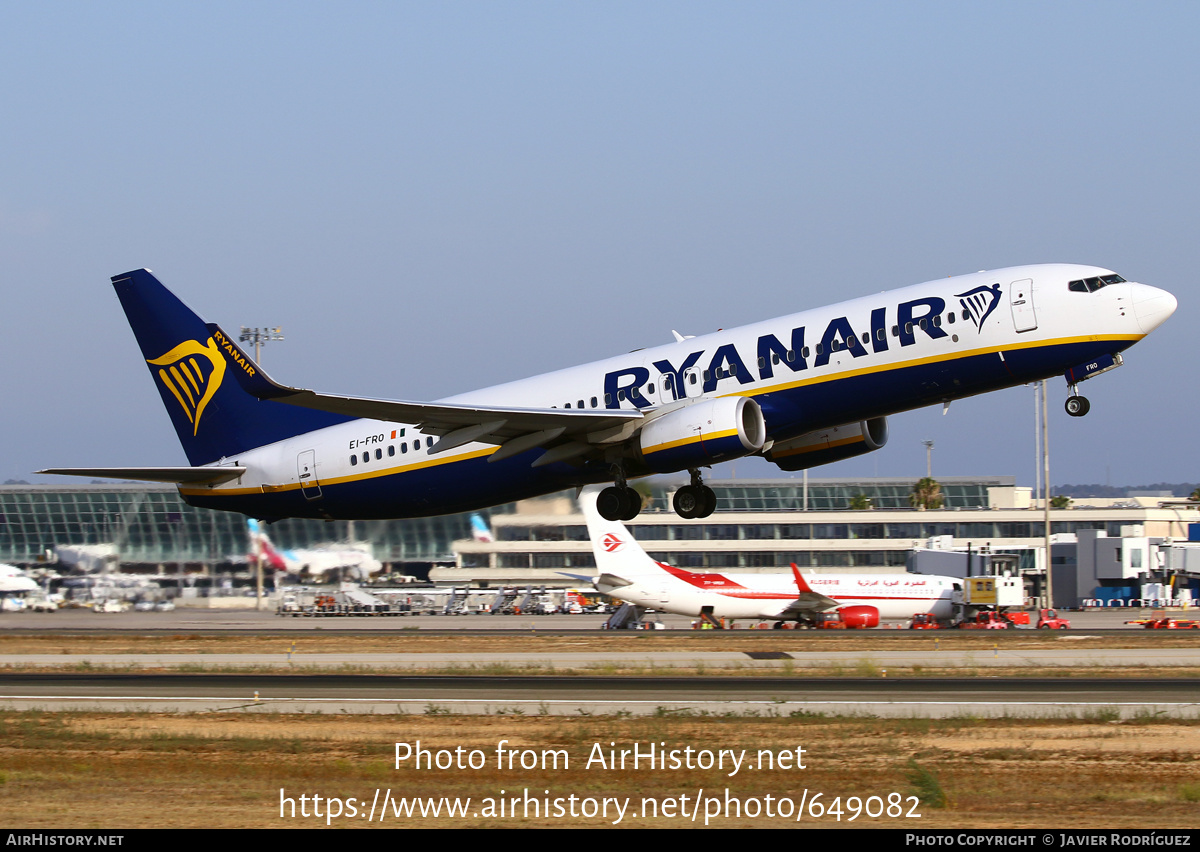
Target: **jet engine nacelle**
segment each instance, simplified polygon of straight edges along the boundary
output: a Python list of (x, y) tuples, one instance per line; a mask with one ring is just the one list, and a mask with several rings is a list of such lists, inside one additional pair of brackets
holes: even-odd
[(879, 610), (875, 607), (866, 605), (841, 607), (837, 612), (847, 629), (860, 629), (877, 627), (880, 620)]
[(699, 402), (665, 414), (647, 423), (640, 432), (640, 450), (646, 466), (654, 472), (666, 473), (738, 458), (761, 451), (766, 441), (766, 429), (763, 414), (757, 402), (747, 397), (731, 396)]
[(795, 471), (826, 464), (863, 454), (882, 448), (887, 443), (888, 427), (885, 416), (807, 433), (799, 437), (773, 444), (764, 456), (785, 471)]

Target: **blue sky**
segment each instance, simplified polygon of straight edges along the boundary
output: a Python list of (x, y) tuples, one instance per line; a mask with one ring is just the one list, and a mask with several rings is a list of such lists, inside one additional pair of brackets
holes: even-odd
[[(1051, 383), (1052, 481), (1127, 484), (1197, 479), (1188, 424), (1195, 420), (1196, 223), (1200, 5), (1184, 3), (317, 3), (8, 3), (0, 14), (0, 303), (3, 307), (0, 481), (46, 466), (181, 463), (184, 459), (109, 284), (110, 275), (146, 265), (206, 318), (224, 325), (282, 325), (288, 340), (269, 345), (263, 361), (281, 381), (328, 391), (414, 400), (436, 398), (670, 340), (670, 329), (696, 334), (956, 273), (1033, 262), (1091, 262), (1176, 293), (1181, 307), (1167, 324), (1128, 353), (1126, 366), (1085, 385), (1093, 411), (1081, 420), (1062, 414), (1065, 382)], [(935, 475), (1009, 474), (1033, 484), (1033, 388), (1020, 388), (892, 418), (892, 442), (873, 456), (820, 469), (815, 475), (923, 476), (926, 438), (935, 440)], [(738, 476), (768, 474), (769, 466), (742, 462)]]

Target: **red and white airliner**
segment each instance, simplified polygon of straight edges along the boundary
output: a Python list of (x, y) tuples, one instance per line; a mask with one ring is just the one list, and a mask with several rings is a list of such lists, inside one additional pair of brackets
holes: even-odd
[(588, 528), (597, 565), (597, 574), (590, 579), (597, 591), (639, 607), (709, 619), (751, 619), (815, 623), (825, 614), (835, 612), (847, 628), (877, 627), (881, 620), (907, 620), (919, 613), (929, 613), (941, 621), (952, 616), (952, 594), (962, 583), (953, 577), (908, 573), (886, 574), (811, 574), (805, 578), (794, 564), (790, 573), (732, 574), (687, 571), (650, 558), (621, 521), (607, 521), (597, 510), (598, 485), (583, 488), (579, 500)]

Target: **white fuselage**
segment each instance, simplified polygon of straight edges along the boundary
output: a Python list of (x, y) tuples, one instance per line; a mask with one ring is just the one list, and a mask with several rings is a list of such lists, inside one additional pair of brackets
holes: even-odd
[[(302, 509), (322, 517), (399, 517), (461, 511), (607, 478), (612, 458), (621, 457), (630, 476), (643, 475), (637, 432), (645, 423), (703, 399), (743, 395), (756, 401), (763, 412), (768, 447), (824, 429), (1057, 375), (1092, 358), (1126, 349), (1166, 319), (1175, 308), (1175, 299), (1163, 290), (1123, 280), (1090, 293), (1071, 290), (1068, 283), (1102, 275), (1120, 279), (1105, 269), (1072, 264), (1046, 264), (989, 271), (938, 280), (689, 339), (452, 397), (441, 403), (485, 407), (640, 411), (645, 417), (618, 431), (588, 436), (593, 452), (589, 464), (535, 466), (541, 450), (480, 467), (498, 448), (496, 443), (470, 442), (439, 453), (434, 436), (413, 425), (360, 418), (244, 452), (228, 462), (246, 467), (243, 477), (217, 486), (181, 486), (189, 502), (269, 517), (275, 500), (283, 517)], [(295, 499), (302, 489), (311, 506)], [(673, 470), (697, 466), (683, 461)]]

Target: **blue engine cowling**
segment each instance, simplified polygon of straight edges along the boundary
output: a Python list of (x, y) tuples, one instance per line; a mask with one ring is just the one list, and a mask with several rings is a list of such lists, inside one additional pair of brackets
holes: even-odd
[(871, 419), (815, 431), (787, 441), (775, 443), (763, 454), (767, 459), (786, 471), (797, 471), (849, 458), (879, 449), (886, 444), (888, 437), (888, 425), (885, 417)]
[(643, 462), (652, 472), (665, 473), (734, 459), (762, 451), (766, 438), (765, 420), (758, 403), (746, 397), (732, 396), (699, 402), (659, 416), (645, 425), (639, 434), (639, 445)]

